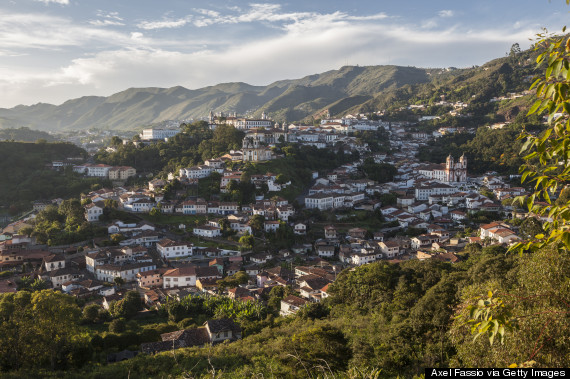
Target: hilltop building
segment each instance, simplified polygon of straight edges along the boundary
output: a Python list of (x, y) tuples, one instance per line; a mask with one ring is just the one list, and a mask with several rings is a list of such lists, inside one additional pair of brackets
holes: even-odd
[(274, 122), (268, 118), (264, 111), (260, 119), (252, 119), (244, 117), (238, 117), (235, 113), (225, 116), (222, 112), (216, 115), (210, 110), (208, 121), (211, 129), (215, 129), (216, 125), (225, 124), (233, 126), (237, 129), (244, 130), (256, 128), (273, 128)]
[(153, 128), (148, 129), (144, 129), (140, 135), (142, 141), (157, 141), (162, 140), (167, 141), (168, 139), (173, 137), (182, 131), (179, 129), (175, 129)]
[(254, 162), (271, 160), (273, 158), (271, 150), (266, 146), (261, 143), (257, 138), (245, 137), (243, 140), (242, 150), (243, 154), (243, 161), (250, 161)]

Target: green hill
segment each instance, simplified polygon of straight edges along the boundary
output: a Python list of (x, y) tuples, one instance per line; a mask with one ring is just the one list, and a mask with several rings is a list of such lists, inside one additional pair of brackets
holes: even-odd
[(30, 106), (19, 106), (9, 109), (0, 109), (0, 128), (23, 126), (40, 130), (78, 130), (92, 128), (119, 130), (139, 129), (143, 126), (170, 120), (204, 119), (210, 111), (219, 112), (234, 112), (256, 116), (264, 112), (279, 122), (305, 121), (319, 117), (326, 109), (334, 116), (340, 116), (346, 113), (361, 113), (399, 107), (415, 103), (433, 103), (441, 100), (488, 103), (491, 98), (526, 89), (530, 85), (524, 79), (533, 73), (533, 66), (530, 52), (523, 52), (515, 58), (511, 57), (496, 59), (482, 66), (464, 69), (429, 69), (395, 66), (345, 66), (338, 69), (294, 79), (277, 81), (266, 86), (253, 86), (242, 82), (224, 83), (193, 90), (178, 86), (170, 88), (131, 88), (107, 97), (88, 96), (68, 101), (58, 106), (42, 103)]

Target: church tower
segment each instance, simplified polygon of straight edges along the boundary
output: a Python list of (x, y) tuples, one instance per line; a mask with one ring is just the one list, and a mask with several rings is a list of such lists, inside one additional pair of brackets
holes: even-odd
[(455, 169), (454, 160), (450, 153), (446, 160), (445, 177), (445, 181), (447, 182), (451, 182), (455, 181), (455, 177), (454, 172)]
[(463, 152), (463, 154), (460, 158), (457, 170), (457, 181), (464, 182), (468, 181), (467, 180), (467, 158)]

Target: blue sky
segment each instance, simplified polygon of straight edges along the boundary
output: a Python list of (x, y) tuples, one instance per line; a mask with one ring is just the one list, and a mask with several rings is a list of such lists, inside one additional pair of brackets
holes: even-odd
[(40, 102), (59, 104), (68, 99), (89, 95), (108, 95), (132, 87), (168, 87), (179, 85), (192, 89), (228, 81), (241, 81), (262, 86), (276, 80), (296, 78), (349, 65), (374, 65), (391, 64), (422, 67), (470, 67), (504, 55), (516, 41), (525, 49), (543, 26), (556, 33), (568, 22), (570, 9), (563, 0), (473, 0), (469, 1), (383, 0), (360, 1), (314, 0), (276, 2), (161, 0), (0, 0), (0, 108)]

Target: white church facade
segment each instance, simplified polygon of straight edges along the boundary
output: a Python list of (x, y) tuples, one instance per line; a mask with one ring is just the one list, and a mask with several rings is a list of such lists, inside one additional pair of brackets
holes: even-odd
[(451, 155), (448, 156), (445, 164), (435, 165), (429, 165), (418, 170), (419, 174), (424, 176), (427, 178), (437, 180), (444, 183), (463, 183), (467, 181), (467, 159), (464, 154), (456, 162)]

